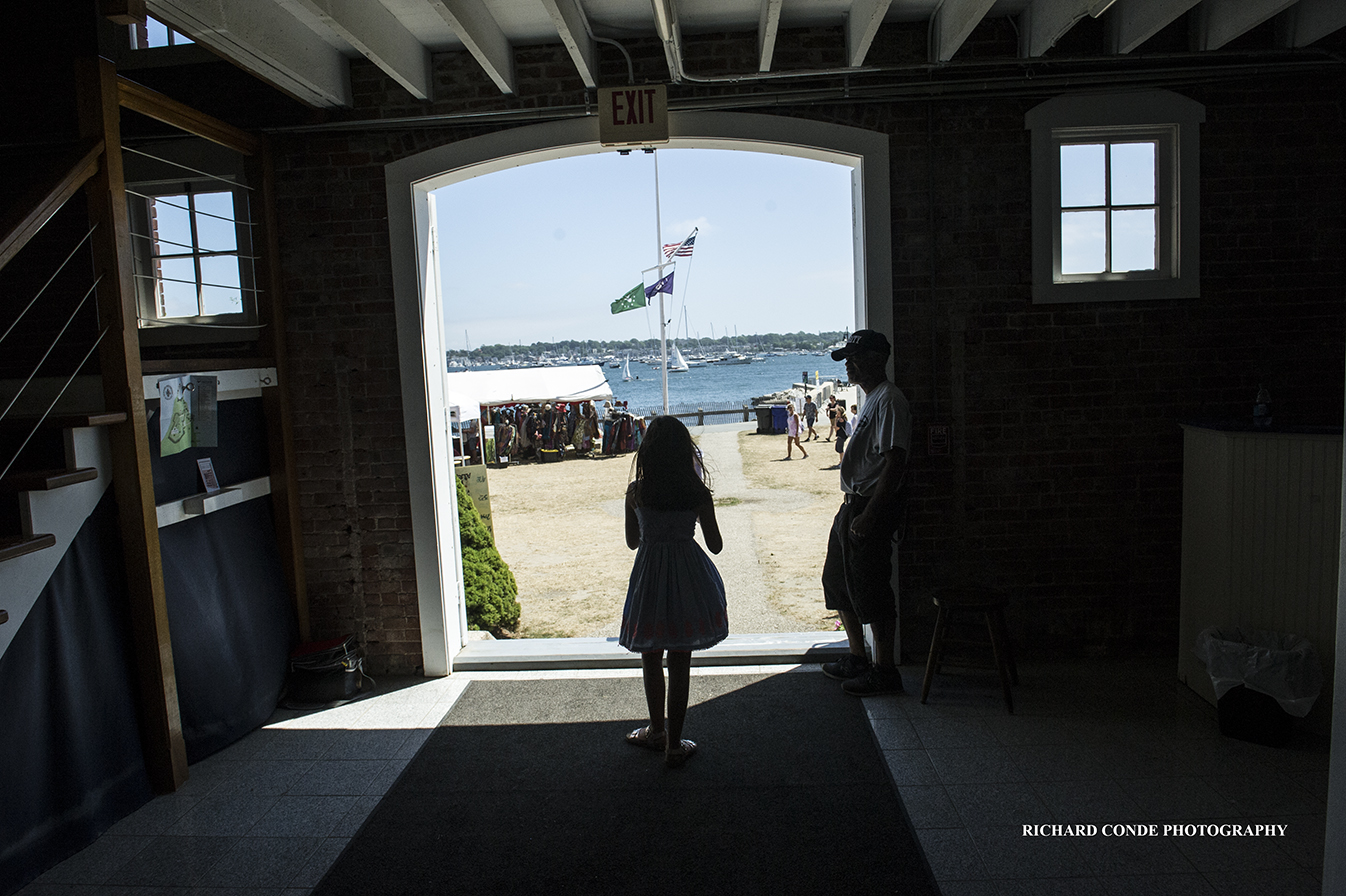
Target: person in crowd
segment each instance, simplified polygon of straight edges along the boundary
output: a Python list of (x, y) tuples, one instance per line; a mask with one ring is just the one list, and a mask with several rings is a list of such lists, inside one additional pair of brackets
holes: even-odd
[(831, 441), (835, 433), (835, 420), (837, 408), (837, 400), (835, 395), (829, 395), (826, 410), (829, 421), (829, 430), (825, 441)]
[(787, 428), (787, 459), (792, 459), (792, 453), (793, 447), (798, 446), (803, 457), (807, 458), (808, 454), (800, 441), (800, 419), (795, 407), (791, 403), (788, 407)]
[(817, 417), (818, 409), (811, 394), (807, 394), (805, 400), (803, 407), (803, 416), (808, 435), (803, 441), (814, 440), (819, 438), (814, 428)]
[(849, 421), (843, 404), (839, 404), (836, 408), (833, 423), (833, 428), (836, 434), (835, 449), (838, 456), (838, 465), (840, 464), (841, 458), (844, 454), (846, 440), (849, 434)]
[[(668, 767), (680, 767), (698, 748), (694, 742), (682, 737), (689, 695), (692, 651), (710, 648), (728, 635), (727, 607), (723, 582), (714, 564), (692, 537), (699, 522), (707, 549), (718, 555), (724, 544), (717, 524), (710, 482), (700, 454), (686, 426), (674, 416), (656, 416), (648, 427), (635, 456), (633, 480), (627, 488), (625, 506), (625, 536), (628, 547), (637, 551), (630, 577), (619, 638), (620, 645), (641, 655), (649, 724), (627, 734), (627, 743), (663, 752)], [(665, 714), (664, 652), (668, 654), (667, 710)]]
[[(900, 523), (900, 498), (911, 441), (912, 421), (908, 399), (887, 376), (887, 361), (892, 349), (887, 338), (873, 329), (855, 330), (844, 345), (832, 353), (833, 360), (844, 360), (848, 378), (866, 392), (864, 409), (851, 420), (849, 443), (840, 461), (840, 479), (843, 501), (831, 528), (822, 578), (826, 607), (838, 613), (847, 633), (849, 653), (836, 662), (823, 663), (822, 672), (830, 678), (841, 680), (844, 692), (858, 696), (899, 693), (904, 689), (894, 653), (897, 624), (896, 600), (891, 585), (893, 541)], [(872, 661), (867, 656), (862, 624), (872, 626), (876, 653)]]

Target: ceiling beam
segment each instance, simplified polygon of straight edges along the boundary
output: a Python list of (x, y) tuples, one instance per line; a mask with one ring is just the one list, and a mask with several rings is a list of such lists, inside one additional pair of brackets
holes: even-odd
[(1216, 50), (1293, 5), (1296, 0), (1206, 0), (1197, 8), (1197, 17), (1195, 39), (1196, 49), (1200, 51)]
[(363, 0), (281, 0), (283, 5), (294, 4), (309, 12), (319, 22), (342, 38), (418, 99), (430, 100), (432, 91), (430, 51), (416, 39), (387, 8), (380, 3)]
[(432, 9), (439, 14), (504, 94), (516, 94), (513, 53), (511, 45), (482, 0), (427, 0)]
[(862, 65), (874, 38), (893, 0), (854, 0), (847, 15), (846, 24), (846, 42), (848, 65), (854, 68)]
[(1285, 17), (1285, 24), (1281, 35), (1282, 45), (1288, 47), (1304, 47), (1339, 29), (1346, 28), (1346, 4), (1338, 0), (1300, 0)]
[(1090, 13), (1091, 9), (1098, 5), (1098, 0), (1034, 0), (1022, 14), (1027, 23), (1021, 24), (1022, 43), (1021, 52), (1027, 59), (1041, 56), (1050, 49), (1079, 21)]
[(1111, 51), (1116, 54), (1128, 54), (1195, 6), (1201, 0), (1118, 0), (1108, 16), (1108, 39)]
[(774, 52), (783, 0), (762, 0), (759, 20), (758, 39), (759, 61), (759, 72), (765, 72), (770, 71)]
[(546, 9), (586, 88), (597, 88), (597, 61), (596, 44), (590, 33), (583, 9), (577, 0), (540, 0)]
[(976, 26), (985, 16), (996, 0), (945, 0), (935, 9), (933, 28), (930, 29), (932, 45), (929, 49), (931, 62), (949, 62)]
[(231, 0), (227, 4), (209, 0), (148, 0), (147, 7), (150, 14), (247, 71), (307, 104), (318, 107), (350, 107), (352, 102), (348, 63), (341, 53), (324, 41), (307, 26), (269, 0)]

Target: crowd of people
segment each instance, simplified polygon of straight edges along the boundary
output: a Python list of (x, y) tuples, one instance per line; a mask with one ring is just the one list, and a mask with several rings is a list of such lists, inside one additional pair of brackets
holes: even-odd
[(637, 449), (645, 429), (644, 418), (630, 414), (624, 402), (615, 402), (605, 401), (601, 417), (592, 401), (568, 402), (519, 403), (484, 407), (482, 411), (482, 427), (492, 426), (494, 434), (494, 456), (489, 460), (502, 465), (527, 461), (547, 462), (563, 460), (568, 456), (577, 458), (626, 453)]
[(818, 417), (818, 408), (811, 394), (806, 394), (801, 414), (793, 405), (789, 405), (787, 425), (787, 460), (793, 458), (793, 448), (798, 447), (804, 459), (809, 456), (802, 443), (815, 440), (831, 442), (835, 439), (835, 448), (839, 466), (851, 428), (850, 417), (858, 414), (858, 405), (850, 405), (849, 417), (845, 401), (838, 401), (836, 394), (828, 396), (826, 409), (829, 425), (826, 437), (820, 437), (815, 428)]

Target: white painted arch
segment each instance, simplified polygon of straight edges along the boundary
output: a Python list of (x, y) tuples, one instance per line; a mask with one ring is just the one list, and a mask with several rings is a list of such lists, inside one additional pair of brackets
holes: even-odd
[[(444, 407), (446, 361), (443, 316), (433, 229), (435, 189), (478, 176), (531, 163), (613, 150), (599, 145), (597, 117), (520, 127), (437, 147), (387, 165), (385, 171), (417, 588), (425, 675), (447, 676), (466, 633), (455, 489)], [(773, 153), (846, 165), (852, 169), (855, 323), (891, 334), (893, 323), (888, 140), (885, 134), (849, 127), (785, 117), (723, 112), (670, 113), (670, 148), (708, 148)]]

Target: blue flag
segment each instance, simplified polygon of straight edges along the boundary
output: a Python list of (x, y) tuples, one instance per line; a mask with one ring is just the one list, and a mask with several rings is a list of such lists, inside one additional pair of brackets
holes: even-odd
[(647, 298), (652, 298), (658, 293), (662, 292), (672, 295), (673, 291), (673, 285), (674, 271), (659, 280), (653, 285), (646, 287), (645, 294)]

